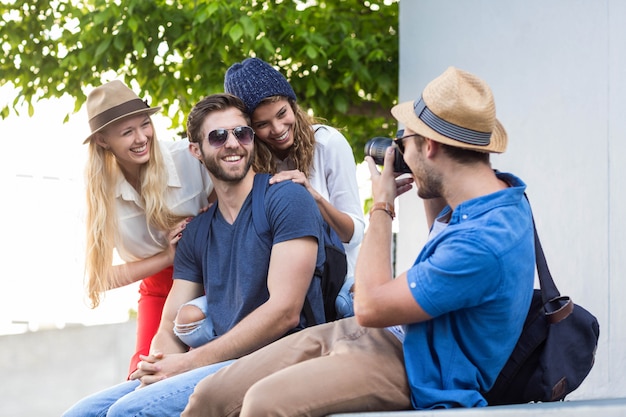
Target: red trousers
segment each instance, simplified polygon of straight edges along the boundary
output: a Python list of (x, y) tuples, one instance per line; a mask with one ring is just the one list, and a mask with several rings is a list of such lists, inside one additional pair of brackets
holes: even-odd
[(139, 291), (140, 295), (138, 303), (137, 325), (136, 351), (131, 360), (129, 370), (129, 375), (137, 369), (137, 365), (140, 360), (138, 355), (148, 355), (152, 339), (158, 330), (165, 301), (172, 286), (173, 267), (170, 266), (156, 274), (142, 280), (139, 287)]

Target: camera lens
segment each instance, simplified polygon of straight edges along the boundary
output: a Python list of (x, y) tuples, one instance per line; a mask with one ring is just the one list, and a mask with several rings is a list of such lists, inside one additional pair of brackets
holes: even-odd
[[(393, 140), (385, 137), (374, 137), (365, 144), (365, 154), (373, 158), (374, 162), (378, 165), (384, 165), (384, 157), (387, 148), (393, 144)], [(399, 173), (411, 173), (410, 169), (406, 164), (402, 155), (396, 147), (395, 150), (395, 156), (393, 168), (394, 172)]]
[(365, 154), (371, 156), (374, 160), (377, 165), (383, 165), (385, 152), (388, 147), (392, 145), (393, 142), (392, 139), (384, 137), (376, 137), (371, 139), (366, 143), (365, 148)]

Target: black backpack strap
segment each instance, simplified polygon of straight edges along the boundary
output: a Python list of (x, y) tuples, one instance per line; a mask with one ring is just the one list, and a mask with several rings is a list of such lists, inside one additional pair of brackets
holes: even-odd
[(303, 306), (303, 313), (306, 319), (308, 327), (312, 326), (316, 324), (322, 324), (316, 322), (314, 313), (307, 295), (305, 298)]
[(549, 270), (545, 256), (537, 232), (535, 223), (533, 218), (533, 223), (535, 247), (536, 264), (540, 287), (542, 291), (542, 296), (544, 304), (551, 300), (560, 296), (559, 291), (556, 286)]
[[(531, 216), (533, 224), (535, 247), (536, 265), (541, 294), (546, 318), (551, 323), (556, 323), (562, 320), (571, 314), (575, 305), (570, 298), (566, 296), (562, 296), (557, 288), (547, 264), (544, 252), (538, 235), (534, 218), (531, 212)], [(529, 198), (524, 194), (527, 200)]]
[[(204, 239), (204, 243), (201, 245), (195, 245), (194, 248), (196, 259), (200, 260), (204, 259), (207, 253), (208, 247), (210, 240), (211, 223), (214, 216), (217, 210), (218, 205), (218, 201), (215, 201), (208, 209), (205, 213), (201, 213), (202, 216), (206, 216), (208, 220), (206, 222), (207, 227), (206, 232), (206, 239)], [(204, 274), (204, 265), (205, 264), (201, 263), (202, 267)]]
[(270, 231), (270, 226), (267, 219), (267, 215), (265, 207), (265, 195), (268, 188), (270, 175), (265, 173), (257, 173), (254, 178), (252, 194), (252, 209), (253, 223), (256, 231), (259, 236), (262, 236)]

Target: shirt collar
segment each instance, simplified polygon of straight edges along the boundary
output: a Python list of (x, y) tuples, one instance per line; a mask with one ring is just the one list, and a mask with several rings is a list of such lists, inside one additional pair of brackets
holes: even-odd
[[(526, 184), (520, 179), (512, 174), (495, 171), (497, 177), (511, 185), (507, 188), (482, 197), (466, 201), (458, 205), (452, 214), (449, 224), (462, 222), (479, 216), (488, 211), (492, 210), (494, 207), (515, 204), (519, 203), (520, 199), (522, 198), (526, 188)], [(448, 213), (451, 207), (447, 206), (442, 211), (438, 217)]]

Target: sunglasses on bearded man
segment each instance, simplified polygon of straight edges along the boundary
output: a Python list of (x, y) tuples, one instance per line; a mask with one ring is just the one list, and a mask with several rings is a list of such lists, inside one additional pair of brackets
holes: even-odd
[(238, 126), (232, 129), (228, 129), (220, 128), (210, 131), (208, 135), (208, 141), (210, 145), (216, 148), (223, 147), (228, 139), (229, 133), (232, 133), (241, 145), (247, 145), (253, 142), (254, 136), (254, 131), (251, 127), (247, 126)]

